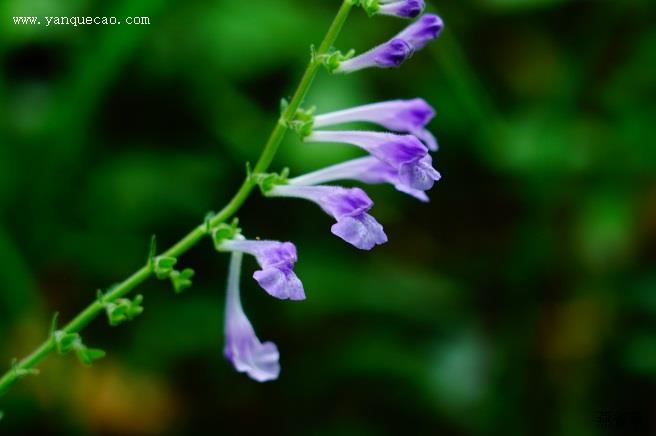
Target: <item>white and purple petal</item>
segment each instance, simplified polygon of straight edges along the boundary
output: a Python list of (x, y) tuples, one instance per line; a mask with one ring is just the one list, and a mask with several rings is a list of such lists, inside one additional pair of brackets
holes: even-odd
[(338, 220), (331, 228), (331, 232), (335, 235), (359, 249), (366, 250), (370, 250), (377, 245), (381, 245), (387, 242), (388, 240), (382, 226), (370, 215), (365, 213), (354, 216), (346, 216)]
[(241, 270), (242, 252), (233, 252), (231, 258), (228, 279), (228, 287), (226, 295), (225, 324), (225, 338), (224, 355), (230, 361), (237, 371), (245, 373), (254, 380), (261, 382), (277, 379), (280, 373), (279, 354), (277, 347), (273, 342), (262, 342), (258, 339), (250, 322), (244, 312), (241, 304), (239, 286), (239, 275)]
[(437, 143), (434, 137), (425, 127), (435, 116), (435, 111), (424, 99), (416, 98), (407, 100), (395, 100), (365, 105), (315, 116), (313, 127), (320, 128), (345, 123), (362, 121), (374, 123), (393, 131), (413, 134), (424, 142), (430, 150), (437, 150)]
[(398, 173), (399, 182), (406, 184), (406, 188), (424, 191), (430, 189), (440, 177), (439, 173), (432, 167), (432, 161), (425, 146), (414, 135), (400, 135), (389, 133), (361, 131), (315, 131), (304, 139), (308, 142), (324, 142), (347, 143), (357, 146), (365, 150), (378, 159), (394, 168)]
[(266, 194), (275, 197), (282, 197), (299, 198), (311, 201), (320, 206), (325, 212), (333, 217), (337, 222), (332, 228), (332, 233), (360, 249), (369, 250), (388, 241), (382, 227), (372, 216), (367, 213), (373, 205), (372, 201), (363, 190), (356, 188), (347, 188), (331, 186), (316, 186), (276, 185)]
[(440, 180), (441, 176), (432, 165), (432, 157), (428, 154), (418, 161), (408, 162), (401, 165), (399, 169), (399, 180), (401, 184), (409, 188), (424, 191), (431, 189), (436, 181)]
[(372, 156), (366, 156), (327, 167), (289, 180), (289, 184), (303, 186), (315, 185), (340, 180), (354, 180), (369, 184), (376, 184), (387, 183), (391, 184), (399, 191), (410, 195), (424, 202), (428, 201), (427, 195), (422, 191), (409, 188), (399, 180), (398, 170), (389, 165)]
[(274, 297), (280, 299), (301, 300), (306, 299), (302, 283), (293, 271), (293, 267), (297, 260), (297, 254), (294, 244), (287, 242), (234, 239), (221, 242), (219, 249), (225, 251), (236, 251), (253, 255), (262, 269), (254, 273), (253, 277), (264, 290)]

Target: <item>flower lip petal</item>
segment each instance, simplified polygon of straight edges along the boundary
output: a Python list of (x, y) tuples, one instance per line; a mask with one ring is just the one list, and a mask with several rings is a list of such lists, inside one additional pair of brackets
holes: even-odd
[(332, 233), (359, 249), (366, 250), (371, 250), (374, 246), (383, 244), (387, 242), (387, 237), (383, 230), (383, 227), (370, 215), (365, 213), (358, 216), (349, 216), (341, 219), (331, 227)]
[(224, 350), (224, 355), (233, 365), (238, 372), (246, 373), (251, 378), (259, 382), (271, 381), (277, 379), (280, 373), (279, 352), (276, 345), (272, 342), (267, 342), (261, 343), (252, 331), (252, 326), (248, 332), (240, 332), (232, 331), (227, 334), (226, 343)]
[(290, 242), (283, 242), (263, 240), (225, 240), (220, 249), (228, 251), (247, 253), (254, 256), (262, 269), (255, 272), (254, 277), (265, 291), (276, 298), (283, 299), (299, 300), (306, 299), (302, 283), (295, 274), (293, 270), (294, 266), (297, 261), (297, 254), (296, 247)]
[(441, 178), (440, 174), (432, 167), (432, 160), (429, 154), (417, 162), (412, 162), (402, 165), (399, 171), (399, 178), (404, 185), (412, 189), (423, 191), (431, 189), (435, 182)]
[(281, 197), (302, 198), (316, 203), (327, 213), (336, 219), (337, 223), (332, 226), (332, 233), (359, 248), (368, 250), (387, 241), (381, 225), (367, 213), (374, 204), (361, 188), (347, 188), (323, 185), (315, 186), (291, 184), (276, 186), (268, 192), (268, 196)]
[(433, 134), (429, 130), (425, 129), (420, 129), (412, 133), (424, 143), (429, 150), (433, 151), (437, 151), (439, 147), (437, 140)]
[(306, 299), (302, 283), (292, 271), (286, 272), (278, 268), (272, 267), (259, 270), (254, 272), (253, 277), (264, 290), (272, 296), (279, 299), (302, 300)]

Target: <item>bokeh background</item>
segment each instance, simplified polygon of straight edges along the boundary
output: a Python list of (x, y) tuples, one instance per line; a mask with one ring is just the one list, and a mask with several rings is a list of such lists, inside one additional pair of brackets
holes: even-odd
[[(222, 357), (223, 302), (227, 256), (216, 254), (207, 240), (183, 257), (179, 264), (197, 269), (194, 287), (177, 297), (167, 283), (151, 280), (137, 290), (145, 296), (145, 313), (133, 322), (113, 329), (99, 318), (82, 335), (87, 344), (107, 349), (107, 357), (87, 369), (70, 356), (47, 358), (38, 377), (25, 378), (0, 400), (2, 435), (173, 435), (196, 434), (367, 435), (647, 435), (656, 432), (656, 146), (653, 135), (656, 113), (656, 11), (651, 0), (615, 1), (533, 0), (444, 0), (432, 6), (448, 24), (443, 36), (398, 70), (372, 70), (341, 78), (321, 72), (306, 101), (322, 112), (386, 99), (424, 97), (439, 111), (431, 127), (442, 143), (434, 162), (443, 175), (426, 206), (385, 186), (367, 188), (376, 203), (373, 213), (384, 224), (391, 242), (368, 253), (356, 250), (329, 234), (331, 220), (309, 202), (262, 199), (256, 192), (239, 214), (246, 235), (295, 241), (301, 256), (296, 268), (309, 297), (301, 303), (275, 301), (248, 278), (256, 264), (250, 259), (243, 274), (243, 304), (261, 339), (276, 341), (281, 351), (282, 374), (279, 381), (261, 385), (234, 371)], [(277, 116), (280, 98), (291, 93), (309, 56), (309, 44), (319, 42), (338, 6), (338, 0), (163, 1), (3, 0), (0, 4), (0, 360), (5, 367), (43, 341), (55, 310), (67, 321), (104, 289), (136, 270), (146, 258), (150, 236), (157, 233), (161, 247), (168, 246), (224, 204), (243, 178), (245, 161), (254, 162)], [(349, 145), (304, 145), (288, 134), (272, 168), (289, 166), (294, 175), (358, 155)], [(339, 48), (363, 50), (395, 34), (405, 23), (389, 18), (370, 19), (355, 9), (338, 42)], [(150, 16), (151, 26), (40, 27), (11, 25), (11, 16)]]

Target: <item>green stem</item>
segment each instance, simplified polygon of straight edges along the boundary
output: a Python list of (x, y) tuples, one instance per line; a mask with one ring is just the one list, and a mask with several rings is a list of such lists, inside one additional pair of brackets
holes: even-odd
[[(268, 169), (290, 124), (301, 105), (321, 65), (314, 56), (311, 60), (290, 102), (274, 128), (253, 170), (254, 174), (263, 173)], [(51, 336), (29, 355), (21, 360), (0, 378), (0, 393), (4, 393), (20, 376), (20, 373), (33, 368), (55, 349), (55, 339)], [(253, 177), (247, 177), (237, 192), (224, 208), (209, 221), (210, 227), (214, 227), (224, 222), (234, 215), (247, 199), (256, 185)], [(123, 297), (154, 274), (151, 265), (147, 264), (141, 268), (105, 295), (104, 302), (112, 302)], [(315, 55), (326, 54), (334, 44), (348, 16), (353, 5), (351, 0), (344, 0), (321, 44)], [(170, 257), (178, 257), (196, 245), (207, 234), (207, 227), (205, 223), (195, 228), (178, 242), (161, 255)], [(99, 301), (95, 301), (82, 311), (75, 318), (61, 329), (67, 333), (76, 333), (80, 331), (101, 313), (105, 309)]]

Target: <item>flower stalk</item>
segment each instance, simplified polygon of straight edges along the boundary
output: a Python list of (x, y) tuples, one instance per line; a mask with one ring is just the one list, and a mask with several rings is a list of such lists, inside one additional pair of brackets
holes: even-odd
[[(0, 394), (4, 393), (17, 379), (37, 372), (34, 367), (54, 350), (60, 354), (74, 352), (84, 365), (106, 356), (104, 351), (84, 345), (80, 331), (101, 313), (106, 313), (110, 325), (115, 326), (130, 321), (143, 312), (143, 296), (139, 295), (132, 300), (125, 296), (150, 277), (169, 281), (177, 294), (192, 286), (193, 269), (176, 270), (180, 257), (205, 237), (210, 237), (218, 251), (232, 253), (226, 298), (225, 343), (224, 354), (237, 370), (258, 381), (275, 380), (280, 373), (279, 352), (275, 343), (259, 341), (240, 303), (239, 278), (243, 253), (254, 256), (261, 269), (254, 272), (253, 277), (264, 291), (276, 298), (284, 300), (304, 300), (305, 294), (303, 285), (293, 270), (298, 257), (294, 243), (271, 240), (248, 240), (242, 235), (236, 218), (228, 223), (258, 185), (264, 196), (303, 199), (314, 203), (335, 220), (331, 228), (333, 234), (358, 249), (369, 250), (388, 241), (382, 226), (369, 212), (374, 203), (362, 189), (328, 185), (322, 183), (343, 179), (351, 179), (371, 184), (386, 183), (423, 201), (429, 200), (425, 193), (441, 176), (433, 167), (429, 150), (437, 150), (436, 140), (425, 127), (436, 112), (422, 99), (387, 101), (315, 116), (314, 109), (302, 110), (301, 105), (320, 68), (325, 65), (332, 72), (352, 72), (375, 66), (382, 68), (396, 67), (439, 35), (443, 25), (439, 17), (427, 13), (409, 25), (393, 39), (355, 57), (352, 51), (345, 55), (333, 50), (333, 46), (353, 6), (362, 6), (367, 12), (413, 19), (424, 10), (424, 0), (344, 0), (318, 49), (312, 48), (310, 61), (291, 99), (283, 101), (280, 115), (254, 167), (247, 165), (246, 178), (227, 205), (216, 214), (207, 215), (204, 221), (169, 249), (158, 255), (153, 236), (146, 264), (122, 282), (103, 293), (99, 290), (97, 299), (61, 329), (57, 329), (55, 316), (48, 339), (24, 359), (12, 363), (11, 369), (0, 378)], [(352, 144), (370, 155), (290, 179), (288, 168), (279, 173), (267, 173), (282, 140), (289, 129), (297, 132), (305, 142)], [(373, 123), (398, 133), (354, 130), (315, 130), (319, 128), (354, 121), (363, 121)]]
[[(294, 94), (270, 135), (253, 169), (251, 176), (246, 178), (236, 193), (223, 209), (205, 222), (199, 225), (166, 251), (159, 255), (163, 258), (177, 258), (192, 248), (213, 229), (230, 219), (235, 214), (248, 198), (257, 184), (253, 176), (266, 172), (274, 157), (280, 144), (291, 124), (321, 66), (320, 57), (327, 54), (335, 42), (353, 6), (353, 0), (344, 0), (314, 56), (311, 59)], [(73, 319), (58, 331), (65, 335), (75, 335), (106, 310), (106, 304), (114, 303), (123, 298), (142, 283), (154, 275), (155, 271), (150, 258), (147, 263), (103, 296), (103, 302), (96, 300), (88, 306)], [(4, 394), (17, 380), (25, 375), (34, 373), (34, 367), (57, 348), (57, 341), (53, 334), (30, 354), (14, 364), (0, 379), (0, 394)], [(190, 277), (189, 269), (181, 273), (187, 281)], [(188, 283), (184, 280), (180, 286), (184, 288)]]

